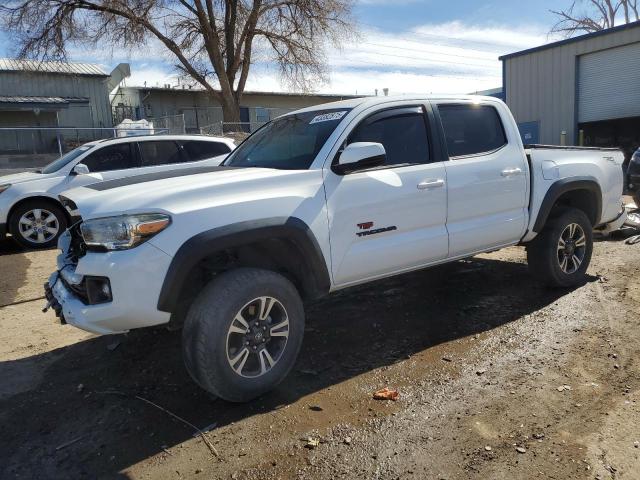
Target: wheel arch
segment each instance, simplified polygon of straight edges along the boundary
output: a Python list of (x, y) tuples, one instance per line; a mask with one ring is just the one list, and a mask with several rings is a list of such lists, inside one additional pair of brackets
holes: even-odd
[(533, 227), (534, 232), (539, 233), (544, 227), (549, 217), (552, 216), (554, 208), (561, 206), (570, 206), (582, 210), (587, 216), (595, 228), (601, 219), (602, 209), (602, 192), (597, 180), (594, 177), (586, 176), (584, 177), (574, 177), (562, 179), (553, 183), (547, 191), (539, 209), (537, 217)]
[(58, 198), (44, 194), (37, 194), (21, 198), (14, 203), (10, 208), (7, 215), (7, 225), (10, 225), (11, 221), (16, 210), (22, 205), (29, 202), (39, 200), (44, 202), (53, 204), (64, 212), (65, 218), (68, 224), (71, 220), (69, 214)]
[(158, 302), (158, 310), (176, 314), (183, 299), (194, 292), (189, 289), (190, 279), (197, 282), (203, 272), (216, 274), (234, 267), (253, 267), (270, 269), (286, 275), (296, 286), (304, 299), (314, 299), (325, 295), (330, 290), (330, 279), (327, 265), (319, 245), (308, 225), (297, 217), (275, 217), (261, 220), (241, 222), (202, 232), (190, 238), (179, 248), (171, 262), (163, 283)]

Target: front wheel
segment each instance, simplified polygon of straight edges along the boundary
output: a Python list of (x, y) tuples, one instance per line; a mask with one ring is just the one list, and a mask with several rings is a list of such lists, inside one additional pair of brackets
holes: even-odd
[(225, 400), (235, 402), (246, 402), (266, 393), (283, 380), (293, 367), (301, 346), (304, 332), (304, 312), (302, 302), (295, 286), (283, 276), (271, 271), (257, 269), (243, 268), (221, 274), (208, 284), (197, 297), (187, 315), (183, 332), (183, 354), (186, 367), (193, 379), (204, 389)]
[(67, 227), (67, 219), (63, 209), (51, 202), (36, 200), (30, 200), (20, 205), (14, 210), (9, 221), (9, 231), (14, 239), (23, 246), (29, 248), (48, 248), (56, 246), (58, 237), (64, 232)]
[(589, 265), (593, 248), (593, 241), (592, 226), (588, 218), (583, 211), (573, 208), (563, 208), (555, 213), (554, 217), (548, 220), (542, 232), (527, 246), (527, 253), (529, 268), (533, 276), (545, 284), (552, 287), (571, 287), (584, 283), (587, 269)]

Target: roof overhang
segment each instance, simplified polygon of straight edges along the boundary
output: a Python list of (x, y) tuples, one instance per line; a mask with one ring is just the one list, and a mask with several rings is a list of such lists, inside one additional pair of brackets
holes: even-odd
[(57, 111), (69, 108), (70, 104), (89, 104), (89, 98), (73, 97), (50, 97), (28, 96), (0, 96), (0, 110), (7, 111), (31, 111), (35, 110), (44, 111)]
[(513, 58), (561, 46), (572, 43), (578, 42), (597, 37), (610, 34), (621, 31), (636, 28), (640, 28), (640, 20), (615, 27), (581, 35), (576, 37), (573, 37), (532, 48), (516, 52), (499, 57), (500, 62)]

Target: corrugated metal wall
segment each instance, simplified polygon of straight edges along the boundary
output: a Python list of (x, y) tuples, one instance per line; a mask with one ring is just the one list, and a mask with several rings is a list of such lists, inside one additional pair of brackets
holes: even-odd
[(640, 42), (580, 56), (578, 74), (578, 119), (579, 123), (631, 117), (640, 117)]
[(539, 122), (540, 143), (559, 144), (561, 140), (561, 131), (567, 131), (567, 144), (573, 144), (577, 136), (576, 128), (577, 120), (577, 67), (579, 56), (585, 54), (633, 43), (640, 42), (640, 25), (632, 28), (594, 37), (510, 58), (504, 59), (506, 96), (506, 100), (518, 123)]
[(60, 126), (105, 127), (112, 127), (111, 108), (106, 83), (108, 77), (69, 75), (26, 72), (0, 72), (0, 95), (7, 96), (21, 95), (26, 96), (84, 97), (89, 98), (89, 104), (73, 104), (66, 110), (61, 110), (59, 116)]

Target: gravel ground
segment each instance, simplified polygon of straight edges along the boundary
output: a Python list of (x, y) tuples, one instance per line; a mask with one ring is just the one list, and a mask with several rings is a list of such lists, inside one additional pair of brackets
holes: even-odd
[[(41, 287), (53, 265), (56, 252), (15, 253), (0, 245), (7, 254), (0, 256), (0, 478), (69, 478), (406, 479), (507, 479), (544, 478), (567, 479), (640, 479), (640, 276), (640, 247), (613, 240), (597, 242), (587, 284), (574, 290), (547, 290), (536, 285), (528, 276), (522, 248), (513, 248), (351, 289), (308, 306), (306, 338), (295, 372), (273, 393), (247, 405), (235, 405), (211, 398), (191, 382), (181, 362), (179, 332), (151, 329), (114, 337), (97, 337), (57, 323), (53, 313), (42, 314)], [(371, 393), (385, 386), (398, 389), (400, 398), (396, 401), (373, 401)], [(192, 429), (172, 414), (208, 432), (206, 436), (216, 453)]]

